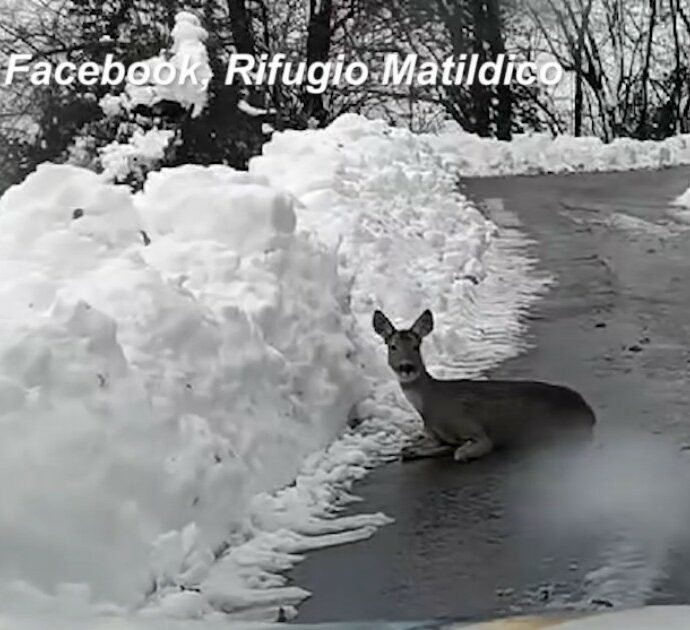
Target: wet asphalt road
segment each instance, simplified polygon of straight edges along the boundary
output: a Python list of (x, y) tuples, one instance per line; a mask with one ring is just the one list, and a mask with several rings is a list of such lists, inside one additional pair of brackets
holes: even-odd
[[(545, 510), (533, 463), (519, 455), (498, 454), (467, 466), (440, 459), (388, 465), (376, 470), (354, 490), (364, 501), (357, 510), (386, 512), (396, 521), (365, 542), (313, 552), (290, 574), (291, 580), (314, 593), (300, 608), (299, 622), (433, 618), (476, 619), (511, 613), (591, 604), (686, 603), (690, 601), (690, 526), (686, 537), (655, 532), (657, 515), (662, 525), (679, 516), (677, 505), (684, 497), (662, 492), (673, 475), (663, 468), (650, 472), (662, 498), (650, 508), (639, 549), (634, 538), (620, 543), (620, 519), (598, 523), (599, 515), (562, 529), (541, 518)], [(466, 191), (500, 225), (517, 223), (534, 238), (541, 268), (556, 276), (557, 283), (531, 313), (529, 336), (535, 348), (497, 368), (494, 377), (539, 379), (566, 384), (580, 391), (597, 411), (599, 441), (612, 443), (621, 434), (662, 439), (672, 458), (690, 441), (690, 228), (673, 222), (666, 214), (669, 203), (690, 184), (690, 168), (656, 172), (483, 179), (466, 182)], [(632, 452), (604, 475), (600, 488), (596, 477), (586, 493), (616, 492), (649, 463)], [(541, 469), (541, 478), (557, 475), (557, 468)]]

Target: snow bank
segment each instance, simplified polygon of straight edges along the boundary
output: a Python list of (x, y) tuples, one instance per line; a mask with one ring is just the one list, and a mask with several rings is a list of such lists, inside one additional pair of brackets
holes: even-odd
[[(342, 428), (350, 407), (366, 393), (352, 357), (351, 327), (333, 254), (294, 230), (295, 220), (291, 199), (255, 177), (226, 168), (185, 167), (157, 172), (135, 200), (125, 188), (108, 185), (92, 172), (69, 166), (44, 165), (0, 199), (0, 293), (4, 305), (0, 317), (0, 472), (6, 480), (0, 517), (0, 590), (14, 602), (39, 589), (51, 594), (65, 589), (86, 605), (91, 598), (129, 606), (143, 600), (144, 593), (198, 584), (233, 529), (241, 532), (252, 496), (290, 483), (307, 454), (326, 446)], [(86, 585), (76, 591), (60, 585), (72, 582)], [(178, 194), (178, 183), (183, 182), (188, 194)]]
[[(483, 321), (483, 326), (491, 326), (491, 319), (482, 309), (475, 309), (476, 286), (487, 278), (485, 256), (497, 228), (457, 192), (456, 174), (453, 166), (443, 164), (434, 148), (426, 140), (402, 129), (391, 128), (381, 121), (368, 121), (356, 115), (343, 115), (326, 130), (290, 131), (275, 134), (260, 156), (250, 161), (250, 172), (264, 175), (276, 186), (292, 191), (305, 206), (300, 210), (300, 225), (318, 236), (320, 240), (338, 249), (341, 272), (350, 279), (350, 305), (363, 330), (369, 335), (372, 310), (380, 307), (400, 324), (409, 324), (427, 307), (436, 313), (436, 328), (425, 349), (431, 365), (450, 361), (450, 357), (462, 357), (462, 370), (471, 362), (468, 354), (478, 351), (484, 362), (482, 368), (503, 357), (504, 347), (494, 357), (488, 344), (475, 348), (468, 334)], [(506, 310), (497, 308), (494, 318)], [(380, 356), (384, 347), (377, 343)]]
[[(473, 376), (521, 348), (521, 314), (545, 283), (531, 278), (532, 261), (524, 255), (525, 238), (508, 228), (495, 240), (496, 227), (456, 191), (455, 174), (425, 139), (348, 114), (324, 130), (277, 133), (244, 174), (223, 166), (184, 166), (151, 174), (137, 195), (76, 167), (45, 165), (0, 199), (0, 291), (5, 306), (0, 317), (0, 471), (10, 480), (0, 515), (0, 596), (4, 610), (119, 614), (136, 609), (137, 619), (202, 618), (211, 622), (222, 612), (246, 619), (276, 619), (280, 608), (286, 616), (308, 593), (281, 575), (308, 550), (368, 537), (389, 519), (382, 514), (342, 516), (350, 485), (380, 460), (396, 455), (406, 436), (419, 427), (385, 365), (385, 348), (371, 330), (371, 311), (378, 305), (399, 323), (410, 322), (426, 306), (434, 309), (438, 326), (426, 351), (435, 372)], [(362, 421), (359, 429), (343, 431), (348, 416)]]
[(661, 141), (642, 141), (625, 138), (618, 138), (607, 144), (596, 137), (575, 137), (563, 135), (554, 138), (548, 134), (516, 135), (511, 142), (481, 137), (465, 132), (456, 123), (448, 123), (441, 133), (425, 136), (447, 163), (454, 166), (462, 176), (477, 177), (508, 175), (610, 171), (622, 171), (636, 169), (654, 169), (686, 164), (690, 164), (690, 134), (677, 135)]

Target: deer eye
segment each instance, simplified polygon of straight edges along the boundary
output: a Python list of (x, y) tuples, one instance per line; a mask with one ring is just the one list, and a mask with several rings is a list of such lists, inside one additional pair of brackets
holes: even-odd
[(398, 349), (397, 348), (396, 344), (390, 344), (390, 350), (394, 351)]

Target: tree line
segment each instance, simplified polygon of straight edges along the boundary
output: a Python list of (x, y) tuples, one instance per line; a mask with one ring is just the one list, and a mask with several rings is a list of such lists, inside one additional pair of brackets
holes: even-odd
[[(167, 46), (175, 14), (182, 9), (194, 12), (210, 34), (207, 44), (213, 75), (209, 105), (202, 116), (193, 119), (182, 112), (154, 111), (147, 116), (158, 124), (175, 124), (181, 136), (170, 162), (226, 163), (242, 169), (274, 130), (325, 126), (344, 112), (357, 112), (421, 131), (433, 129), (448, 119), (481, 136), (509, 140), (514, 134), (535, 131), (555, 134), (596, 135), (607, 141), (617, 137), (658, 139), (690, 130), (690, 11), (683, 0), (193, 0), (189, 2), (138, 0), (28, 0), (21, 2), (0, 0), (0, 63), (3, 67), (12, 53), (30, 53), (32, 60), (100, 61), (109, 53), (126, 63), (148, 58)], [(336, 87), (315, 95), (298, 86), (225, 84), (223, 71), (232, 52), (254, 55), (282, 53), (311, 63), (343, 56), (375, 67), (387, 53), (416, 54), (422, 59), (440, 61), (450, 55), (475, 54), (487, 62), (508, 53), (522, 60), (557, 60), (566, 71), (566, 80), (556, 88), (511, 85), (387, 86)], [(105, 120), (98, 103), (107, 88), (55, 85), (38, 87), (19, 81), (0, 89), (0, 190), (21, 178), (43, 160), (68, 160), (77, 137), (96, 150), (122, 133), (122, 121)]]

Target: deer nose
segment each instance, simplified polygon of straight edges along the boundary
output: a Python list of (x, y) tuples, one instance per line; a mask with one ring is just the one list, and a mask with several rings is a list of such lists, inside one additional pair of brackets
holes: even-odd
[(403, 374), (410, 374), (415, 371), (414, 370), (414, 364), (410, 362), (401, 362), (398, 367), (399, 372)]

